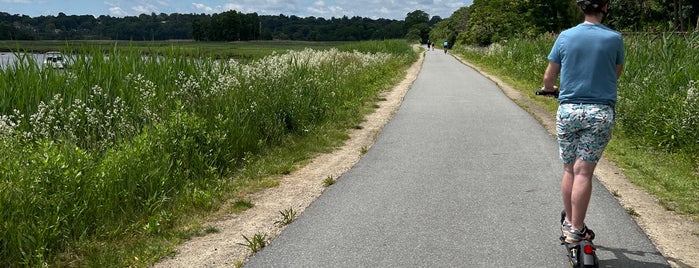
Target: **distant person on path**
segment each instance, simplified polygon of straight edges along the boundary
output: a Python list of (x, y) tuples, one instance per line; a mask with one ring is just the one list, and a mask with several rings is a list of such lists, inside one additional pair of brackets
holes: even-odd
[(434, 49), (435, 43), (433, 42), (431, 42), (432, 51), (434, 51)]
[[(622, 72), (625, 55), (621, 34), (601, 24), (609, 9), (609, 0), (575, 0), (586, 18), (584, 22), (561, 33), (555, 42), (548, 56), (549, 62), (544, 74), (544, 87), (537, 91), (537, 95), (557, 93), (559, 105), (557, 113), (556, 128), (560, 157), (563, 162), (563, 172), (561, 190), (566, 217), (560, 228), (568, 243), (577, 243), (582, 240), (591, 238), (584, 221), (591, 197), (593, 173), (602, 154), (612, 135), (612, 129), (615, 118), (615, 106), (617, 99), (617, 81)], [(560, 73), (560, 90), (554, 85)]]
[(446, 54), (448, 49), (448, 43), (446, 40), (443, 44), (444, 49), (444, 53)]

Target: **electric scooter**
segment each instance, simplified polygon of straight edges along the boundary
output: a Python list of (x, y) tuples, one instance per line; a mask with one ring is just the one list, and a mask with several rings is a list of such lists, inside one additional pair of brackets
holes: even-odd
[[(599, 268), (599, 260), (596, 254), (596, 249), (592, 241), (596, 235), (591, 231), (593, 230), (588, 230), (591, 236), (589, 239), (582, 240), (577, 244), (566, 243), (565, 241), (566, 237), (562, 235), (560, 237), (561, 245), (563, 245), (566, 250), (569, 260), (570, 265), (574, 268)], [(563, 224), (566, 215), (565, 211), (562, 211), (560, 223)]]

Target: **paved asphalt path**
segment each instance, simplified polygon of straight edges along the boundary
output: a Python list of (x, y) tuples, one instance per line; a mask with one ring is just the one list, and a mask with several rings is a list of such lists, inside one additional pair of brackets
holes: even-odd
[[(442, 51), (428, 51), (423, 67), (396, 115), (384, 128), (374, 145), (352, 169), (343, 175), (306, 209), (304, 213), (265, 248), (248, 261), (244, 267), (569, 267), (564, 249), (559, 242), (559, 217), (562, 207), (559, 190), (562, 167), (557, 154), (557, 143), (536, 120), (506, 97), (494, 83)], [(596, 243), (602, 267), (670, 267), (642, 231), (604, 187), (595, 180), (591, 206), (588, 213), (587, 223), (597, 234)]]

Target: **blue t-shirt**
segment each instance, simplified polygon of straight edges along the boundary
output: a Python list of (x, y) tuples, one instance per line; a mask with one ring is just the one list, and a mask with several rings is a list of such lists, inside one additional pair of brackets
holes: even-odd
[(548, 57), (549, 61), (561, 64), (559, 103), (607, 104), (615, 106), (617, 98), (617, 83), (616, 66), (624, 63), (625, 56), (622, 35), (618, 32), (612, 30), (601, 24), (594, 24), (582, 23), (560, 33)]

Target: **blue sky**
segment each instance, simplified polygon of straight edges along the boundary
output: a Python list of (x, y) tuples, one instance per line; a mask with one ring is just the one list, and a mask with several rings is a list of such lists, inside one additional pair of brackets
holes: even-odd
[(0, 12), (25, 15), (35, 17), (43, 15), (56, 15), (60, 12), (70, 15), (109, 15), (118, 17), (131, 16), (136, 16), (143, 13), (193, 13), (198, 14), (205, 13), (210, 14), (233, 10), (245, 13), (251, 13), (256, 12), (261, 15), (294, 15), (302, 17), (314, 16), (326, 18), (348, 16), (358, 16), (376, 19), (381, 18), (396, 19), (400, 20), (404, 19), (407, 13), (417, 10), (421, 10), (432, 16), (448, 17), (459, 8), (470, 5), (474, 0), (459, 0), (453, 1), (443, 0), (324, 0), (0, 0)]

